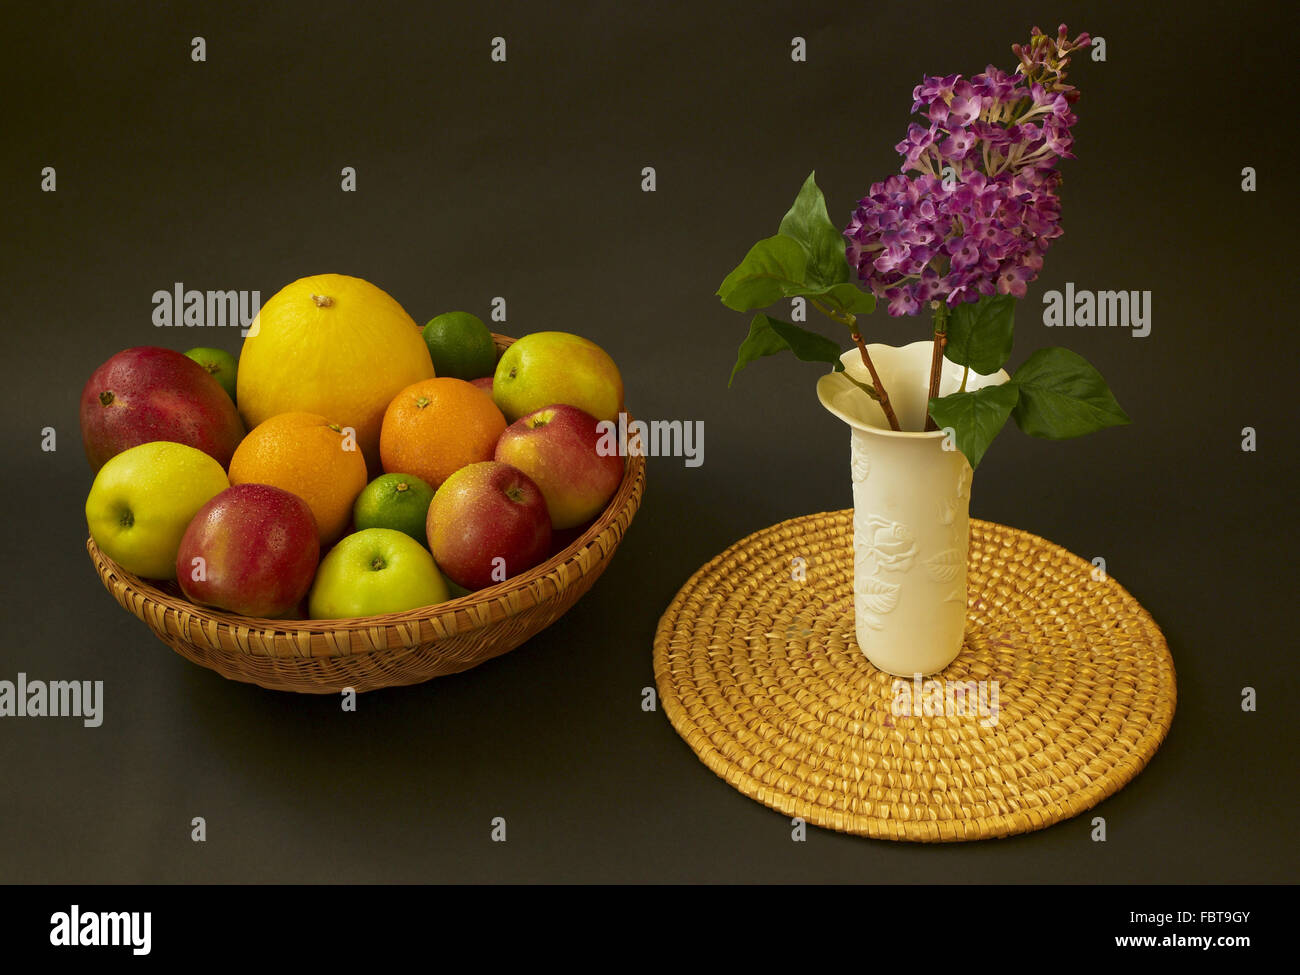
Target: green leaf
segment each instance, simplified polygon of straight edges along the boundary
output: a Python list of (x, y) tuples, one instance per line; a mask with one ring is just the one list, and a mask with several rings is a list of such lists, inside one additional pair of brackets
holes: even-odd
[(865, 314), (875, 310), (876, 299), (850, 282), (850, 272), (845, 256), (845, 240), (828, 217), (824, 196), (816, 185), (814, 172), (805, 181), (794, 203), (781, 222), (778, 234), (760, 241), (751, 248), (742, 262), (724, 280), (716, 293), (727, 307), (740, 311), (751, 311), (767, 307), (782, 298), (801, 297), (817, 301), (840, 314)]
[(994, 295), (981, 298), (978, 302), (960, 304), (953, 309), (948, 321), (945, 357), (958, 365), (967, 366), (977, 374), (992, 374), (1004, 365), (1012, 349), (1015, 298), (1010, 295)]
[(830, 339), (792, 324), (772, 318), (764, 314), (756, 314), (752, 321), (749, 334), (739, 349), (737, 360), (728, 383), (729, 388), (737, 374), (743, 367), (759, 358), (772, 355), (785, 350), (793, 352), (802, 361), (819, 361), (832, 363), (835, 371), (841, 371), (843, 366), (840, 360), (842, 349)]
[(956, 392), (943, 397), (930, 400), (929, 406), (930, 414), (940, 428), (952, 428), (957, 448), (965, 455), (972, 468), (976, 468), (992, 441), (1002, 429), (1016, 404), (1020, 393), (1016, 384), (1009, 382), (999, 385), (988, 386), (971, 392)]
[(1130, 419), (1117, 402), (1101, 375), (1081, 356), (1065, 348), (1055, 347), (1036, 351), (1014, 372), (1013, 381), (1020, 389), (1020, 396), (1014, 412), (1016, 421), (1025, 434), (1048, 439), (1067, 439), (1112, 426), (1130, 423)]
[(806, 179), (793, 205), (783, 218), (778, 232), (799, 242), (808, 251), (807, 283), (820, 291), (849, 280), (849, 271), (845, 256), (845, 238), (829, 219), (824, 196), (816, 184), (814, 171)]
[(802, 245), (788, 236), (778, 234), (760, 241), (752, 247), (740, 264), (724, 279), (717, 292), (724, 304), (733, 310), (746, 311), (767, 307), (779, 299), (804, 293), (806, 286), (805, 278), (809, 257), (808, 253)]
[(861, 290), (854, 284), (845, 282), (835, 285), (822, 294), (810, 296), (838, 310), (852, 314), (868, 314), (875, 310), (876, 300), (874, 296)]

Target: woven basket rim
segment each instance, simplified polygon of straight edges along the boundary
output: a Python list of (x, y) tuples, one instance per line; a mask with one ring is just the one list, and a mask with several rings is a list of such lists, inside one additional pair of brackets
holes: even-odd
[[(127, 593), (148, 604), (191, 617), (197, 624), (227, 631), (254, 631), (269, 637), (329, 637), (380, 628), (396, 631), (424, 622), (440, 621), (444, 637), (479, 630), (482, 624), (473, 620), (474, 607), (505, 601), (506, 596), (525, 597), (516, 603), (512, 616), (542, 604), (570, 586), (569, 575), (580, 578), (594, 570), (584, 567), (583, 552), (595, 546), (607, 550), (620, 540), (642, 500), (646, 477), (646, 458), (640, 454), (625, 457), (624, 474), (616, 494), (581, 536), (537, 566), (492, 586), (433, 605), (396, 613), (347, 619), (315, 620), (272, 619), (243, 616), (196, 604), (166, 592), (153, 583), (129, 572), (99, 549), (92, 537), (87, 537), (86, 548), (104, 584), (108, 587), (110, 574), (118, 579)], [(499, 350), (509, 346), (515, 339), (492, 333)], [(340, 648), (327, 656), (346, 657), (367, 651)], [(405, 642), (406, 634), (398, 632), (399, 642)]]

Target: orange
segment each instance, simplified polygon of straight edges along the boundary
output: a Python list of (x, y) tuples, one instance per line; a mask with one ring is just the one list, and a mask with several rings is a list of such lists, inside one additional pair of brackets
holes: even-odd
[(380, 453), (385, 471), (412, 474), (423, 479), (436, 490), (452, 473), (469, 464), (492, 459), (496, 442), (506, 428), (506, 419), (490, 398), (469, 382), (449, 377), (439, 377), (414, 383), (401, 390), (389, 404), (384, 415), (380, 437)]
[(316, 521), (322, 550), (342, 536), (349, 524), (354, 501), (367, 484), (367, 469), (364, 457), (354, 438), (345, 432), (342, 426), (317, 414), (294, 412), (274, 416), (255, 427), (238, 446), (231, 461), (229, 475), (231, 484), (250, 483), (268, 484), (293, 493), (307, 503)]

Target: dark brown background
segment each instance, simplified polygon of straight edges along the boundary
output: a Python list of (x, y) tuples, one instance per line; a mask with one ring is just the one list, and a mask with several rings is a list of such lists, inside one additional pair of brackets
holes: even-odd
[[(938, 8), (904, 3), (627, 5), (459, 4), (419, 10), (325, 1), (258, 12), (65, 5), (32, 21), (11, 14), (0, 71), (6, 106), (0, 184), (5, 477), (0, 678), (105, 680), (105, 724), (92, 730), (71, 719), (0, 721), (0, 879), (18, 881), (1294, 881), (1295, 745), (1293, 163), (1282, 151), (1291, 120), (1293, 63), (1279, 4), (1170, 4), (1171, 12), (1015, 2)], [(971, 513), (1036, 532), (1108, 567), (1164, 627), (1179, 673), (1179, 707), (1169, 739), (1142, 776), (1096, 811), (1108, 819), (1109, 842), (1091, 843), (1087, 816), (1014, 840), (937, 848), (872, 842), (818, 830), (796, 845), (785, 818), (735, 793), (695, 758), (661, 714), (640, 711), (657, 616), (694, 569), (740, 536), (788, 516), (848, 506), (847, 433), (815, 401), (816, 366), (775, 359), (753, 365), (728, 392), (725, 380), (747, 325), (712, 294), (751, 241), (770, 233), (811, 168), (840, 221), (871, 182), (892, 173), (919, 76), (1011, 64), (1010, 43), (1062, 19), (1107, 38), (1107, 62), (1078, 62), (1077, 160), (1065, 164), (1064, 235), (1020, 310), (1014, 364), (1040, 345), (1068, 344), (1100, 367), (1135, 422), (1067, 445), (1032, 441), (1008, 427), (979, 470)], [(392, 292), (419, 321), (458, 307), (486, 316), (492, 296), (507, 297), (511, 334), (558, 327), (591, 336), (620, 362), (638, 416), (705, 421), (705, 466), (652, 459), (645, 504), (607, 575), (569, 615), (522, 649), (465, 675), (362, 697), (358, 714), (341, 714), (337, 700), (289, 696), (226, 681), (175, 656), (101, 589), (82, 548), (88, 472), (77, 433), (76, 398), (95, 365), (130, 344), (238, 346), (238, 334), (154, 329), (150, 295), (159, 288), (260, 289), (264, 300), (289, 280), (323, 270), (362, 275)], [(1118, 329), (1058, 331), (1041, 326), (1041, 294), (1070, 280), (1082, 288), (1152, 290), (1153, 333), (1140, 341)], [(923, 338), (924, 324), (881, 313), (866, 328), (877, 341)], [(508, 819), (509, 843), (489, 843), (489, 819)], [(339, 192), (341, 167), (357, 167), (358, 193)], [(807, 37), (808, 63), (790, 62), (791, 36)], [(492, 36), (507, 37), (508, 62), (489, 61)], [(1258, 688), (1259, 713), (1239, 709), (1244, 685)], [(57, 427), (58, 452), (40, 451), (40, 428)], [(58, 192), (39, 192), (44, 165), (57, 167)], [(194, 815), (208, 820), (206, 845), (188, 839)], [(208, 62), (190, 61), (192, 36), (207, 38)], [(1259, 192), (1240, 191), (1245, 165), (1258, 168)], [(1240, 451), (1244, 425), (1258, 428), (1258, 452)], [(645, 165), (657, 167), (658, 192), (639, 190)]]

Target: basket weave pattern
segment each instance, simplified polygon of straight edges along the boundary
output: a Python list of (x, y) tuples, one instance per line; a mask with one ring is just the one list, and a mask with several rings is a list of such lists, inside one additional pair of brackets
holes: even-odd
[[(258, 620), (200, 607), (186, 600), (175, 583), (156, 584), (125, 571), (88, 540), (87, 549), (101, 581), (121, 606), (145, 622), (160, 639), (186, 658), (230, 678), (274, 689), (313, 693), (336, 693), (347, 686), (359, 691), (415, 683), (464, 670), (512, 650), (555, 621), (587, 592), (607, 566), (640, 506), (646, 475), (644, 457), (630, 456), (619, 489), (600, 517), (570, 547), (535, 568), (491, 587), (447, 602), (403, 613), (349, 620), (305, 621)], [(499, 353), (514, 340), (495, 336)]]
[[(785, 814), (827, 828), (876, 838), (936, 842), (1002, 837), (1041, 828), (1084, 812), (1128, 783), (1155, 753), (1170, 726), (1176, 703), (1175, 671), (1164, 638), (1146, 611), (1113, 579), (1093, 579), (1093, 565), (1032, 533), (971, 519), (967, 629), (961, 654), (939, 677), (950, 682), (997, 681), (999, 713), (987, 726), (970, 713), (895, 713), (896, 679), (873, 668), (859, 648), (854, 632), (852, 510), (811, 515), (781, 523), (742, 540), (701, 568), (681, 590), (659, 622), (653, 663), (661, 702), (675, 729), (708, 767), (739, 791)], [(791, 578), (794, 557), (806, 560), (805, 581)]]

